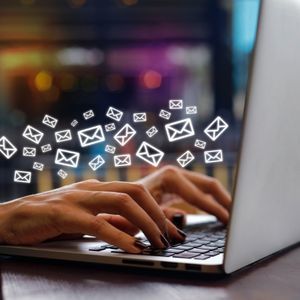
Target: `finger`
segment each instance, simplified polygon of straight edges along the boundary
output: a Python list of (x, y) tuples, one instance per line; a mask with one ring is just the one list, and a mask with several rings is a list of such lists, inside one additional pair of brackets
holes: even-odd
[(230, 209), (231, 205), (231, 197), (227, 190), (225, 188), (219, 181), (211, 177), (205, 175), (201, 175), (197, 174), (194, 172), (186, 170), (182, 170), (186, 178), (187, 178), (191, 181), (200, 189), (206, 193), (212, 194), (214, 198), (223, 206), (228, 210)]
[(126, 219), (124, 217), (117, 215), (105, 214), (101, 214), (102, 217), (109, 223), (120, 230), (125, 232), (132, 236), (136, 235), (139, 232), (139, 228), (134, 225)]
[(168, 231), (170, 235), (170, 240), (171, 244), (175, 244), (184, 242), (185, 238), (186, 238), (186, 234), (180, 229), (175, 226), (170, 220), (167, 220)]
[(182, 215), (184, 218), (186, 214), (187, 213), (183, 210), (171, 207), (162, 207), (162, 209), (166, 217), (171, 221), (173, 221), (174, 216), (178, 215)]

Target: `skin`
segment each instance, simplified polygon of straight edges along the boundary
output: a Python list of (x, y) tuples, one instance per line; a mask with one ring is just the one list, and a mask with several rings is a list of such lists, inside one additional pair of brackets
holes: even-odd
[(180, 210), (168, 207), (168, 202), (178, 199), (183, 200), (218, 217), (224, 223), (228, 222), (231, 199), (229, 194), (219, 182), (210, 177), (171, 166), (167, 166), (136, 182), (101, 182), (97, 180), (89, 180), (77, 183), (44, 193), (27, 196), (0, 205), (0, 240), (1, 244), (20, 245), (34, 245), (50, 239), (59, 239), (74, 238), (87, 234), (114, 245), (130, 253), (140, 253), (143, 249), (137, 246), (134, 235), (141, 229), (154, 248), (166, 248), (162, 236), (173, 242), (183, 242), (185, 237), (170, 221), (174, 214), (185, 214)]

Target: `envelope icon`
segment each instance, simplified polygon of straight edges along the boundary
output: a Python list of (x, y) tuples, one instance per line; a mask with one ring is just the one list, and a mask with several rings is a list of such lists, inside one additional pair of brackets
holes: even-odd
[(223, 160), (223, 151), (221, 150), (212, 150), (208, 151), (205, 151), (204, 153), (204, 157), (205, 163), (210, 164), (208, 163), (213, 163), (222, 162)]
[(61, 130), (63, 131), (59, 131), (55, 132), (55, 138), (57, 143), (60, 143), (72, 140), (72, 135), (70, 130)]
[(26, 157), (35, 157), (36, 155), (36, 148), (26, 147), (24, 147), (23, 150), (23, 156)]
[(29, 125), (25, 128), (25, 129), (23, 133), (23, 137), (27, 139), (36, 144), (39, 144), (42, 139), (44, 135), (45, 134), (35, 128)]
[(177, 158), (177, 161), (182, 168), (186, 167), (189, 164), (195, 159), (194, 155), (188, 150), (189, 151), (184, 152), (182, 155)]
[(162, 109), (161, 111), (160, 109), (159, 116), (159, 117), (163, 118), (167, 120), (169, 120), (171, 116), (171, 113), (167, 111)]
[(76, 127), (78, 124), (78, 122), (75, 118), (71, 123), (72, 128), (73, 127)]
[(80, 153), (62, 149), (57, 149), (55, 160), (55, 164), (65, 166), (74, 168), (78, 167), (79, 160), (80, 158)]
[(167, 135), (169, 141), (172, 142), (186, 138), (193, 136), (195, 134), (193, 126), (191, 119), (187, 118), (189, 119), (185, 119), (171, 123), (165, 125), (165, 128)]
[(41, 149), (43, 153), (45, 153), (51, 151), (52, 151), (52, 146), (50, 144), (46, 144), (46, 145), (41, 146)]
[(103, 156), (99, 155), (97, 156), (92, 160), (89, 162), (89, 165), (93, 171), (95, 171), (101, 167), (105, 162), (105, 160), (101, 157)]
[(112, 154), (114, 154), (116, 150), (116, 147), (110, 145), (106, 145), (105, 148), (105, 152)]
[(144, 113), (134, 113), (133, 116), (133, 121), (137, 123), (138, 122), (145, 122), (147, 121), (147, 117), (146, 113), (142, 112)]
[(14, 182), (19, 183), (25, 183), (27, 184), (31, 183), (32, 173), (30, 172), (25, 171), (15, 170), (14, 175)]
[(44, 169), (44, 164), (36, 162), (34, 162), (33, 167), (33, 169), (40, 171), (43, 171)]
[(0, 139), (0, 152), (5, 158), (9, 159), (17, 152), (17, 148), (4, 136), (3, 135)]
[(186, 109), (186, 114), (190, 115), (193, 114), (197, 114), (197, 106), (187, 106)]
[(130, 126), (129, 124), (125, 124), (114, 136), (114, 139), (122, 146), (126, 145), (133, 137), (136, 133), (135, 129)]
[(146, 133), (150, 138), (153, 137), (157, 132), (158, 134), (158, 129), (154, 126), (151, 127), (151, 128), (146, 131)]
[(108, 112), (107, 110), (106, 116), (116, 121), (120, 121), (123, 115), (123, 112), (113, 107), (109, 107)]
[(142, 143), (136, 153), (136, 156), (150, 164), (155, 167), (157, 167), (164, 156), (164, 152), (163, 152), (155, 147), (146, 142), (142, 142)]
[(205, 149), (206, 147), (206, 142), (199, 139), (196, 139), (194, 146), (201, 149)]
[(117, 128), (116, 127), (114, 123), (108, 123), (110, 124), (106, 124), (105, 127), (105, 131), (108, 132), (113, 131)]
[(66, 179), (68, 177), (68, 173), (61, 169), (57, 172), (57, 175), (61, 177), (62, 179)]
[(105, 138), (102, 127), (101, 125), (98, 125), (96, 126), (79, 131), (78, 130), (78, 135), (81, 146), (81, 147), (85, 147), (100, 143), (106, 140), (105, 139)]
[(58, 122), (59, 121), (55, 118), (51, 116), (46, 114), (43, 119), (42, 123), (52, 128), (55, 128)]
[(183, 107), (183, 100), (169, 100), (169, 109), (174, 109), (172, 110), (178, 109), (182, 109)]
[(118, 155), (114, 156), (114, 166), (117, 167), (122, 167), (131, 166), (131, 155), (129, 154), (125, 154), (123, 155)]
[(88, 111), (83, 113), (83, 116), (85, 120), (87, 120), (94, 117), (95, 115), (93, 111), (94, 110), (90, 110)]
[(218, 116), (214, 121), (210, 123), (204, 131), (204, 132), (212, 141), (216, 141), (229, 126), (222, 118)]

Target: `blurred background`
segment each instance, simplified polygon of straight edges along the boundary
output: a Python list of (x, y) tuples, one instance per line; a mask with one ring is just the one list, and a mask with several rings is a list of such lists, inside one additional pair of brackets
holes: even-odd
[[(197, 137), (206, 140), (203, 130), (218, 114), (231, 126), (216, 143), (208, 143), (208, 149), (224, 149), (224, 163), (211, 166), (204, 166), (202, 150), (193, 148), (193, 140), (190, 146), (197, 158), (190, 168), (217, 177), (231, 190), (240, 135), (249, 62), (255, 38), (259, 6), (259, 0), (110, 0), (105, 1), (83, 0), (0, 0), (0, 135), (6, 135), (20, 150), (10, 161), (0, 156), (1, 202), (31, 193), (43, 191), (76, 181), (96, 177), (102, 180), (135, 180), (154, 170), (140, 160), (134, 159), (132, 168), (113, 169), (112, 155), (104, 153), (104, 145), (91, 147), (83, 151), (79, 149), (78, 142), (66, 143), (63, 148), (82, 151), (81, 165), (75, 170), (64, 169), (70, 174), (65, 181), (57, 176), (58, 167), (53, 164), (56, 146), (53, 142), (53, 132), (40, 123), (46, 113), (59, 119), (58, 129), (72, 129), (74, 137), (77, 130), (95, 124), (106, 124), (112, 121), (104, 117), (108, 106), (118, 107), (126, 113), (125, 121), (131, 121), (133, 112), (148, 111), (148, 121), (137, 125), (138, 136), (124, 148), (118, 148), (117, 154), (135, 152), (136, 147), (144, 137), (147, 129), (154, 125), (161, 129), (161, 119), (156, 116), (161, 108), (168, 109), (168, 99), (183, 99), (185, 105), (198, 105), (198, 115), (192, 118), (197, 129)], [(53, 143), (53, 152), (43, 156), (38, 146), (38, 158), (26, 159), (22, 156), (22, 146), (35, 146), (20, 137), (27, 124), (34, 125), (47, 135), (41, 144)], [(168, 153), (163, 163), (176, 164), (176, 157), (183, 152), (187, 146), (186, 142), (180, 142), (169, 145), (162, 130), (152, 140), (153, 144)], [(14, 169), (31, 170), (34, 160), (45, 164), (45, 172), (33, 172), (32, 185), (13, 184)], [(86, 164), (97, 154), (102, 154), (108, 163), (95, 173)], [(85, 122), (81, 114), (90, 109), (94, 110), (96, 117)], [(70, 126), (72, 119), (77, 119), (80, 123), (75, 129)], [(109, 135), (107, 144), (116, 145)], [(177, 118), (183, 117), (178, 113)]]

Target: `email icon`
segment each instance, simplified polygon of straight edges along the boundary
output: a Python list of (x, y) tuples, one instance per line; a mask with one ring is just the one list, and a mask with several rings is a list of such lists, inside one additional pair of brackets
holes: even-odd
[(59, 121), (55, 118), (51, 116), (46, 114), (43, 119), (42, 123), (47, 126), (53, 128), (55, 128), (58, 122)]
[(187, 118), (189, 119), (185, 119), (171, 123), (165, 125), (165, 128), (167, 136), (169, 141), (172, 142), (186, 138), (193, 136), (195, 134), (193, 126), (191, 119)]
[(155, 167), (157, 167), (164, 156), (166, 154), (160, 150), (146, 142), (142, 142), (142, 143), (136, 153), (136, 156), (150, 164)]
[(205, 151), (204, 154), (204, 159), (205, 163), (210, 164), (208, 163), (213, 163), (222, 162), (223, 160), (223, 151), (221, 150), (212, 150), (208, 151)]
[(108, 123), (110, 124), (106, 124), (105, 127), (105, 131), (108, 132), (113, 131), (117, 128), (116, 127), (114, 123)]
[(186, 114), (190, 115), (193, 114), (197, 114), (197, 106), (187, 106), (186, 109)]
[(93, 118), (95, 115), (93, 111), (94, 110), (90, 110), (88, 111), (83, 113), (83, 116), (85, 120), (87, 120)]
[(169, 120), (171, 116), (171, 113), (167, 111), (162, 109), (161, 111), (160, 109), (159, 116), (159, 117), (163, 118), (167, 120)]
[(107, 110), (106, 116), (116, 121), (120, 121), (122, 119), (123, 113), (123, 112), (113, 107), (109, 107), (108, 112)]
[(49, 152), (52, 151), (52, 146), (50, 144), (46, 144), (46, 145), (41, 146), (41, 149), (43, 153)]
[(78, 135), (81, 146), (82, 147), (86, 147), (103, 142), (104, 140), (105, 142), (105, 138), (101, 124), (96, 126), (92, 127), (79, 131), (78, 130)]
[(114, 154), (116, 150), (116, 147), (110, 145), (106, 145), (105, 148), (105, 152), (112, 154)]
[(179, 165), (183, 168), (190, 164), (195, 158), (193, 154), (188, 150), (189, 151), (184, 152), (182, 155), (177, 158), (177, 161)]
[(71, 122), (71, 125), (72, 127), (76, 127), (77, 126), (79, 122), (75, 119)]
[(172, 110), (181, 109), (183, 108), (183, 100), (169, 100), (169, 109), (174, 109)]
[(204, 132), (212, 141), (216, 141), (224, 132), (229, 126), (222, 118), (218, 116), (214, 121), (210, 123), (204, 131)]
[(114, 156), (114, 166), (117, 167), (122, 167), (131, 166), (131, 155), (129, 154), (125, 154), (123, 155), (118, 155)]
[(44, 169), (44, 164), (36, 162), (34, 162), (33, 167), (33, 169), (39, 171), (43, 171)]
[(25, 183), (27, 184), (31, 183), (32, 173), (30, 172), (25, 171), (15, 170), (14, 175), (14, 182), (19, 183)]
[(3, 135), (0, 139), (0, 153), (7, 159), (9, 159), (18, 151), (16, 147), (4, 136)]
[(26, 157), (35, 157), (36, 155), (36, 148), (26, 147), (24, 147), (23, 150), (23, 156)]
[(61, 169), (57, 172), (57, 175), (63, 179), (66, 179), (68, 177), (68, 173)]
[(22, 136), (27, 139), (36, 144), (39, 144), (42, 139), (44, 135), (45, 134), (35, 128), (29, 125), (25, 128), (25, 129)]
[(61, 149), (57, 149), (55, 160), (55, 164), (69, 167), (73, 168), (77, 168), (79, 163), (80, 155), (78, 152), (75, 152), (67, 150)]
[(133, 122), (137, 123), (140, 122), (145, 122), (147, 121), (147, 117), (146, 113), (142, 112), (144, 113), (134, 113), (133, 116)]
[(89, 165), (93, 171), (95, 171), (101, 167), (105, 162), (105, 160), (101, 157), (103, 156), (99, 155), (97, 156), (92, 160), (89, 162)]
[(196, 139), (196, 140), (194, 144), (195, 147), (199, 148), (204, 150), (206, 147), (206, 142), (199, 139)]
[(57, 143), (60, 143), (72, 140), (72, 135), (70, 130), (61, 130), (63, 131), (59, 131), (55, 132), (55, 138)]
[(157, 133), (158, 133), (158, 129), (154, 126), (151, 127), (151, 128), (146, 131), (146, 134), (149, 135), (147, 136), (151, 138), (152, 137)]
[(129, 124), (125, 124), (114, 136), (114, 139), (122, 146), (126, 145), (133, 137), (136, 133), (135, 129), (130, 126)]

